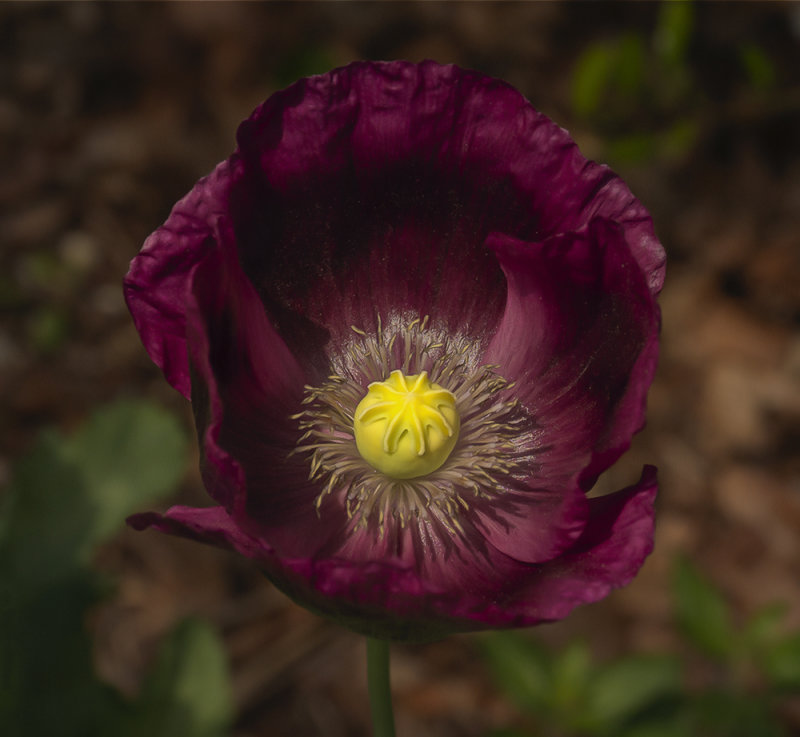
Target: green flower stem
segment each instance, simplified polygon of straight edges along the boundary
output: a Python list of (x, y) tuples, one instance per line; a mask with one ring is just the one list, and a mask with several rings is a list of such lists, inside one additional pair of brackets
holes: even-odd
[(374, 737), (395, 737), (394, 721), (391, 695), (389, 665), (389, 645), (388, 641), (371, 638), (367, 638), (367, 671), (369, 698), (374, 731)]

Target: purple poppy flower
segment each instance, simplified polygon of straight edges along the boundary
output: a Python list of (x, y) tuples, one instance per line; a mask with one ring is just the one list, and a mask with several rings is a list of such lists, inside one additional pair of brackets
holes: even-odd
[(613, 172), (582, 157), (570, 137), (506, 84), (452, 65), (362, 62), (299, 82), (267, 99), (239, 128), (237, 151), (177, 204), (165, 224), (149, 237), (125, 279), (125, 296), (145, 346), (173, 386), (192, 400), (201, 445), (203, 482), (218, 506), (135, 515), (129, 523), (227, 547), (255, 560), (276, 585), (301, 604), (372, 636), (420, 639), (458, 630), (520, 626), (562, 618), (576, 606), (596, 600), (631, 580), (652, 548), (655, 468), (646, 467), (638, 483), (605, 497), (586, 497), (599, 474), (620, 457), (644, 422), (645, 398), (656, 367), (660, 316), (655, 298), (663, 283), (664, 255), (647, 212)]

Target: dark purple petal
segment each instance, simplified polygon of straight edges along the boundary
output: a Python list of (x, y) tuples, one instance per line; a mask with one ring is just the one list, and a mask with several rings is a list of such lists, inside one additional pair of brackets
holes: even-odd
[(479, 615), (478, 619), (495, 623), (487, 626), (502, 626), (501, 622), (523, 626), (561, 619), (577, 606), (593, 602), (605, 597), (613, 589), (627, 585), (634, 577), (653, 548), (654, 514), (654, 501), (657, 490), (656, 468), (647, 465), (638, 484), (615, 493), (590, 499), (590, 518), (584, 531), (571, 550), (548, 563), (533, 567), (523, 586), (511, 595), (508, 601), (500, 602)]
[(442, 556), (442, 550), (428, 556), (423, 574), (410, 553), (406, 558), (388, 555), (354, 562), (338, 557), (279, 559), (263, 540), (244, 532), (222, 508), (173, 507), (164, 514), (146, 513), (129, 517), (129, 525), (140, 530), (150, 527), (238, 552), (258, 562), (282, 590), (308, 607), (331, 617), (359, 631), (399, 639), (426, 639), (454, 631), (529, 625), (564, 618), (574, 607), (601, 599), (613, 589), (628, 584), (652, 550), (653, 502), (656, 491), (655, 468), (646, 467), (638, 484), (616, 493), (590, 500), (590, 519), (583, 533), (569, 551), (547, 564), (522, 565), (491, 551), (476, 568), (457, 555), (442, 559), (438, 575), (429, 576), (432, 561)]
[[(372, 530), (348, 528), (338, 541), (338, 547), (321, 551), (315, 559), (283, 561), (292, 572), (311, 582), (315, 599), (314, 608), (361, 632), (396, 639), (422, 640), (440, 636), (448, 632), (483, 628), (493, 625), (474, 620), (474, 612), (485, 607), (486, 601), (501, 597), (523, 584), (528, 572), (526, 566), (508, 557), (486, 543), (481, 534), (466, 521), (462, 534), (443, 537), (434, 525), (426, 525), (420, 536), (407, 529), (378, 538)], [(308, 592), (302, 599), (307, 606)]]
[(589, 505), (583, 491), (574, 479), (552, 487), (538, 487), (531, 485), (528, 489), (508, 491), (490, 501), (473, 503), (473, 522), (490, 545), (516, 561), (534, 563), (553, 559), (570, 547), (582, 533), (589, 515)]
[(228, 197), (235, 161), (229, 160), (218, 165), (212, 174), (200, 180), (188, 195), (176, 204), (165, 224), (148, 237), (140, 253), (132, 262), (124, 281), (124, 294), (138, 331), (151, 358), (163, 371), (168, 381), (188, 398), (191, 392), (191, 385), (186, 344), (186, 299), (190, 274), (203, 255), (212, 247), (212, 223), (228, 209)]
[[(284, 555), (309, 554), (344, 524), (335, 514), (319, 519), (313, 502), (320, 490), (308, 483), (308, 466), (294, 452), (299, 432), (290, 415), (298, 411), (303, 396), (304, 372), (265, 316), (264, 308), (229, 248), (210, 251), (191, 274), (191, 292), (187, 302), (188, 332), (193, 384), (193, 401), (203, 455), (201, 467), (208, 492), (250, 531), (261, 535)], [(216, 243), (229, 243), (231, 236), (222, 220), (215, 235)], [(300, 526), (307, 534), (298, 537), (295, 531)]]
[[(373, 530), (350, 524), (336, 542), (336, 546), (321, 551), (320, 559), (336, 559), (340, 568), (360, 568), (374, 561), (382, 561), (414, 571), (419, 578), (419, 586), (424, 590), (452, 597), (454, 592), (499, 590), (505, 585), (504, 578), (497, 575), (504, 569), (509, 576), (519, 565), (487, 544), (481, 534), (465, 520), (463, 532), (443, 536), (434, 521), (424, 523), (420, 530), (403, 529), (383, 536), (376, 536)], [(378, 585), (367, 598), (374, 603), (380, 603), (384, 594)]]
[(270, 98), (239, 129), (238, 138), (245, 176), (232, 191), (232, 210), (244, 266), (292, 349), (310, 363), (327, 340), (342, 342), (350, 325), (373, 330), (377, 312), (385, 316), (401, 311), (432, 316), (477, 337), (493, 331), (505, 298), (502, 275), (484, 245), (487, 234), (498, 230), (529, 241), (585, 225), (595, 216), (607, 216), (624, 223), (636, 259), (656, 290), (663, 279), (663, 255), (646, 212), (619, 178), (607, 169), (585, 161), (565, 131), (534, 110), (518, 92), (502, 82), (453, 67), (397, 62), (385, 64), (354, 64), (330, 74), (303, 80)]
[(471, 557), (458, 554), (457, 546), (448, 550), (429, 550), (422, 558), (411, 544), (405, 558), (387, 554), (393, 544), (381, 551), (368, 541), (362, 543), (377, 556), (371, 561), (365, 556), (359, 565), (334, 556), (321, 559), (289, 562), (293, 571), (313, 582), (315, 590), (329, 598), (318, 608), (361, 632), (400, 639), (423, 639), (443, 632), (530, 625), (563, 618), (577, 606), (603, 599), (611, 590), (629, 584), (653, 548), (654, 500), (657, 489), (656, 470), (646, 466), (638, 483), (614, 494), (590, 499), (588, 524), (572, 547), (556, 559), (540, 564), (522, 564), (483, 546)]
[[(505, 283), (497, 263), (482, 245), (492, 217), (498, 221), (510, 205), (489, 206), (485, 189), (475, 187), (448, 151), (459, 112), (452, 106), (460, 97), (458, 90), (470, 83), (452, 69), (401, 64), (352, 66), (329, 75), (307, 79), (268, 100), (239, 130), (239, 145), (248, 176), (234, 192), (233, 203), (243, 262), (279, 325), (294, 336), (293, 349), (311, 354), (328, 338), (336, 345), (346, 338), (351, 324), (367, 330), (375, 328), (377, 313), (385, 318), (400, 312), (429, 316), (479, 335), (491, 329), (501, 313)], [(528, 208), (519, 206), (515, 217), (530, 221)], [(499, 203), (515, 199), (505, 186)], [(475, 289), (484, 296), (479, 304), (473, 298)], [(440, 166), (442, 156), (451, 162)]]
[(256, 561), (263, 561), (271, 558), (273, 551), (261, 540), (250, 536), (239, 529), (233, 520), (222, 507), (195, 508), (183, 506), (173, 506), (163, 514), (152, 512), (136, 514), (128, 517), (127, 522), (132, 528), (140, 531), (150, 528), (213, 545), (238, 552)]
[(504, 315), (484, 359), (498, 365), (503, 376), (517, 382), (517, 393), (541, 428), (538, 476), (547, 478), (582, 469), (584, 489), (628, 447), (632, 435), (644, 425), (645, 396), (655, 372), (660, 321), (659, 310), (644, 278), (627, 246), (620, 225), (597, 218), (580, 231), (554, 236), (541, 243), (524, 243), (496, 233), (488, 241), (502, 265), (509, 285)]

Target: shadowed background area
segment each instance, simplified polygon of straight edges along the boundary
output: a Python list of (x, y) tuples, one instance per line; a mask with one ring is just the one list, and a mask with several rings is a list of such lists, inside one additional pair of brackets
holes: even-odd
[[(675, 611), (674, 560), (685, 555), (721, 592), (736, 625), (775, 602), (783, 602), (782, 632), (800, 631), (800, 17), (795, 4), (423, 3), (206, 3), (162, 4), (5, 4), (0, 7), (0, 379), (0, 485), (5, 486), (45, 425), (70, 433), (96, 408), (118, 397), (149, 398), (176, 415), (191, 433), (190, 411), (147, 358), (122, 300), (121, 279), (146, 236), (164, 221), (175, 201), (233, 150), (235, 128), (267, 95), (301, 77), (360, 59), (426, 59), (456, 63), (506, 80), (572, 134), (586, 155), (611, 164), (649, 210), (668, 253), (661, 363), (650, 397), (648, 425), (625, 458), (599, 480), (599, 492), (634, 483), (644, 462), (659, 465), (661, 488), (655, 552), (631, 587), (534, 633), (552, 652), (566, 652), (577, 637), (601, 663), (633, 653), (685, 654), (688, 648)], [(91, 547), (91, 562), (114, 587), (76, 621), (87, 627), (92, 666), (101, 679), (134, 700), (167, 632), (187, 616), (198, 615), (220, 638), (230, 667), (234, 736), (356, 736), (369, 734), (363, 641), (293, 605), (244, 560), (196, 544), (116, 527)], [(463, 636), (424, 646), (397, 646), (392, 653), (398, 732), (409, 736), (487, 735), (514, 724), (518, 734), (533, 734), (491, 678), (479, 636)], [(204, 503), (195, 456), (180, 465), (158, 502)], [(800, 703), (795, 696), (767, 706), (787, 735), (800, 732)], [(714, 667), (688, 653), (683, 678), (701, 689), (717, 683)], [(42, 626), (58, 631), (62, 609), (56, 597)], [(64, 474), (52, 473), (53, 499), (69, 485)], [(542, 734), (576, 734), (556, 719)], [(134, 508), (150, 508), (155, 481)], [(30, 535), (51, 536), (50, 528), (32, 526)], [(759, 675), (743, 685), (758, 695)], [(47, 508), (51, 496), (43, 491), (35, 503)]]

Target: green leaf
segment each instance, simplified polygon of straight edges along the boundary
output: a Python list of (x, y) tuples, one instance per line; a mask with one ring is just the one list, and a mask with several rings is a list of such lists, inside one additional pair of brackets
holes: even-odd
[(776, 81), (776, 74), (774, 65), (762, 49), (753, 43), (743, 44), (739, 49), (739, 57), (747, 75), (749, 83), (756, 89), (764, 91), (774, 88)]
[(752, 696), (741, 691), (715, 690), (707, 690), (699, 693), (692, 705), (690, 734), (705, 737), (785, 737), (785, 732), (771, 713), (769, 702), (760, 695)]
[(211, 626), (199, 620), (190, 619), (180, 623), (161, 648), (154, 670), (145, 682), (140, 699), (134, 704), (129, 716), (113, 733), (121, 737), (177, 737), (222, 737), (227, 734), (234, 714), (228, 666), (224, 649), (217, 634)]
[(5, 516), (0, 543), (0, 577), (8, 586), (33, 591), (47, 588), (52, 581), (73, 575), (77, 560), (77, 552), (86, 536), (91, 515), (80, 470), (64, 458), (64, 438), (54, 431), (45, 431), (30, 452), (16, 464), (4, 511)]
[(679, 662), (674, 658), (667, 656), (651, 656), (641, 655), (628, 657), (612, 663), (602, 668), (594, 677), (591, 683), (587, 705), (588, 710), (597, 721), (605, 726), (613, 733), (626, 722), (659, 700), (677, 694), (681, 687)]
[(551, 656), (543, 647), (531, 639), (514, 632), (495, 632), (481, 638), (482, 651), (499, 686), (521, 709), (539, 718), (543, 716), (542, 711), (547, 709), (552, 700)]
[(675, 597), (677, 622), (688, 638), (703, 652), (715, 658), (726, 661), (732, 657), (737, 647), (736, 637), (731, 623), (729, 609), (720, 592), (708, 582), (687, 559), (678, 559), (673, 572), (673, 593)]
[(787, 637), (776, 643), (763, 654), (762, 661), (764, 669), (775, 687), (788, 690), (800, 691), (800, 631)]
[(145, 403), (119, 402), (98, 411), (77, 433), (67, 438), (52, 429), (43, 433), (29, 453), (15, 465), (12, 482), (2, 504), (3, 521), (0, 527), (0, 723), (8, 734), (78, 737), (112, 734), (100, 725), (113, 706), (109, 691), (94, 678), (91, 657), (91, 644), (85, 627), (86, 611), (102, 597), (101, 578), (87, 565), (94, 545), (113, 533), (129, 513), (172, 489), (183, 471), (186, 445), (184, 435), (173, 418), (161, 410)]
[(654, 158), (657, 147), (655, 135), (648, 133), (641, 134), (632, 134), (613, 139), (608, 142), (608, 156), (612, 161), (626, 164), (650, 160)]
[(690, 118), (681, 118), (676, 120), (658, 135), (656, 145), (659, 157), (665, 161), (680, 159), (686, 155), (692, 149), (700, 133), (698, 120)]
[(745, 624), (742, 635), (742, 640), (746, 647), (756, 655), (776, 644), (781, 638), (782, 623), (788, 611), (788, 605), (783, 601), (764, 607), (754, 614), (750, 620)]
[(53, 355), (62, 347), (69, 337), (69, 322), (68, 317), (62, 309), (47, 305), (39, 307), (28, 322), (28, 337), (35, 350), (43, 355)]
[(301, 78), (325, 72), (339, 65), (335, 56), (331, 51), (316, 44), (292, 46), (293, 51), (280, 60), (275, 71), (275, 83), (280, 87), (286, 86)]
[(660, 3), (654, 42), (656, 52), (659, 60), (664, 67), (679, 67), (685, 65), (686, 55), (694, 24), (694, 9), (690, 0), (669, 0)]
[(583, 724), (584, 707), (589, 682), (592, 675), (592, 666), (590, 653), (586, 645), (581, 642), (572, 642), (560, 653), (555, 658), (553, 665), (553, 698), (556, 710), (567, 723), (573, 723), (572, 716), (578, 712), (582, 715), (577, 724)]
[(614, 84), (628, 102), (641, 96), (645, 80), (646, 55), (644, 44), (640, 35), (633, 33), (627, 33), (619, 41), (614, 71)]
[(66, 455), (79, 468), (86, 487), (86, 493), (95, 514), (89, 543), (99, 542), (114, 533), (128, 515), (145, 505), (158, 499), (174, 489), (185, 470), (187, 445), (185, 434), (174, 416), (154, 405), (143, 401), (121, 400), (97, 411), (86, 425), (68, 442)]
[(79, 431), (67, 438), (52, 430), (44, 432), (32, 450), (16, 466), (5, 511), (8, 516), (0, 530), (0, 545), (14, 572), (13, 577), (30, 588), (66, 574), (75, 567), (88, 563), (92, 549), (121, 526), (126, 516), (161, 497), (174, 488), (185, 469), (187, 444), (185, 434), (173, 416), (161, 409), (146, 402), (119, 401), (97, 411)]
[(98, 737), (106, 732), (96, 729), (111, 705), (108, 693), (95, 679), (91, 659), (91, 644), (85, 628), (86, 609), (96, 602), (96, 588), (90, 571), (76, 571), (71, 575), (36, 590), (21, 592), (17, 590), (3, 591), (4, 600), (0, 616), (0, 722), (3, 726), (3, 735), (57, 735), (61, 737)]
[(573, 109), (578, 116), (588, 117), (597, 112), (607, 90), (609, 79), (614, 68), (617, 55), (615, 47), (607, 43), (596, 43), (589, 46), (578, 59), (573, 75), (571, 95)]
[(624, 729), (623, 731), (615, 733), (613, 737), (688, 737), (692, 734), (687, 731), (685, 720), (678, 714), (666, 718), (662, 717)]

